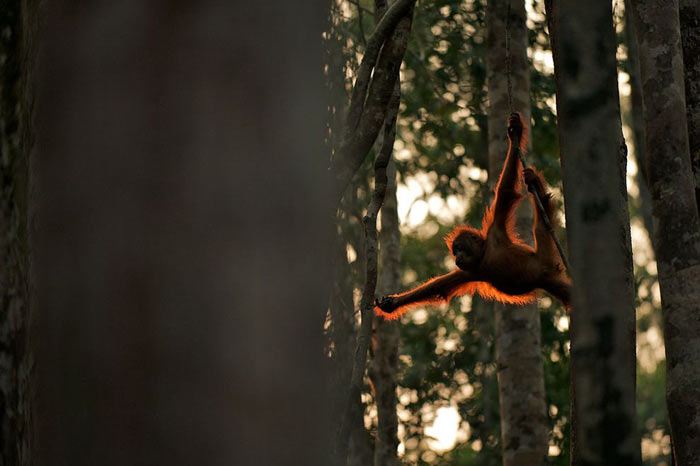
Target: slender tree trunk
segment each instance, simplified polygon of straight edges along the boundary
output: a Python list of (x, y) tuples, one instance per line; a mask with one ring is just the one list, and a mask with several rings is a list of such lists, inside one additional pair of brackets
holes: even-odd
[[(497, 368), (500, 399), (501, 431), (504, 466), (537, 466), (545, 464), (548, 451), (548, 421), (546, 415), (546, 408), (539, 310), (535, 304), (521, 307), (495, 304), (495, 325)], [(520, 111), (528, 122), (530, 117), (527, 47), (526, 15), (524, 2), (516, 0), (489, 0), (487, 7), (487, 50), (489, 113), (489, 162), (490, 184), (495, 185), (504, 162), (508, 146), (505, 124), (512, 109)], [(533, 215), (529, 202), (523, 202), (516, 214), (517, 229), (523, 238), (531, 238)], [(508, 68), (510, 68), (513, 109), (509, 106)], [(507, 54), (506, 34), (510, 35)], [(510, 66), (505, 65), (509, 59)]]
[(31, 288), (29, 235), (30, 229), (29, 199), (30, 183), (30, 154), (33, 143), (32, 115), (33, 89), (30, 83), (30, 74), (33, 61), (33, 45), (38, 12), (37, 5), (30, 1), (8, 0), (0, 4), (0, 114), (0, 375), (0, 465), (27, 465), (31, 463), (31, 401), (32, 353), (28, 344), (30, 337), (30, 292)]
[(671, 427), (675, 458), (679, 466), (700, 465), (700, 398), (697, 391), (700, 386), (700, 259), (700, 228), (688, 144), (683, 65), (678, 7), (678, 1), (656, 2), (636, 0), (632, 2), (639, 47), (650, 182), (654, 215), (658, 223), (656, 242), (656, 252), (663, 313), (667, 365), (666, 382), (666, 397)]
[(625, 178), (626, 148), (622, 137), (617, 79), (616, 44), (612, 18), (612, 4), (604, 0), (585, 2), (549, 0), (547, 4), (550, 37), (554, 56), (559, 136), (563, 173), (567, 229), (574, 284), (571, 335), (572, 376), (574, 387), (575, 433), (576, 443), (573, 447), (571, 462), (580, 465), (632, 465), (640, 463), (640, 441), (635, 428), (635, 322), (633, 277), (630, 232)]
[[(398, 426), (397, 411), (397, 379), (399, 332), (399, 322), (375, 319), (374, 336), (372, 342), (372, 358), (370, 373), (374, 387), (378, 414), (378, 423), (374, 459), (374, 466), (398, 466), (397, 451), (398, 443), (397, 430)], [(385, 295), (400, 287), (400, 238), (396, 191), (396, 165), (391, 161), (387, 171), (388, 180), (387, 191), (381, 213), (380, 250), (381, 273), (378, 290), (378, 295)]]
[(696, 0), (680, 0), (680, 7), (679, 16), (683, 55), (686, 108), (691, 163), (694, 176), (696, 203), (700, 209), (700, 3)]
[(191, 3), (127, 0), (116, 2), (58, 2), (49, 10), (38, 110), (37, 166), (40, 185), (37, 242), (37, 385), (38, 465), (327, 465), (331, 429), (327, 418), (327, 362), (323, 352), (322, 320), (328, 303), (331, 193), (322, 143), (324, 99), (320, 72), (324, 2)]

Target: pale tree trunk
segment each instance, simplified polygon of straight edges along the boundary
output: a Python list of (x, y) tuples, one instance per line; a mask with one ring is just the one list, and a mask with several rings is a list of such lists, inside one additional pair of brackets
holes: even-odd
[[(397, 453), (398, 440), (397, 433), (398, 422), (397, 415), (397, 380), (399, 329), (399, 322), (375, 318), (374, 336), (372, 340), (372, 357), (370, 373), (375, 390), (375, 397), (378, 415), (378, 421), (374, 459), (374, 466), (394, 466), (398, 464)], [(396, 192), (396, 165), (391, 161), (387, 171), (388, 181), (387, 191), (381, 213), (381, 230), (379, 234), (381, 272), (378, 289), (378, 295), (384, 295), (398, 289), (400, 284), (400, 239)]]
[(32, 46), (37, 10), (33, 2), (14, 0), (7, 0), (0, 7), (0, 119), (0, 375), (0, 465), (29, 465), (31, 461), (31, 397), (32, 353), (28, 344), (30, 333), (30, 250), (29, 243), (30, 217), (29, 213), (30, 157), (32, 146), (32, 91), (29, 81), (29, 74), (33, 56)]
[(324, 99), (321, 78), (321, 36), (326, 5), (322, 1), (229, 3), (146, 2), (127, 0), (116, 2), (61, 2), (48, 11), (38, 108), (37, 170), (40, 183), (37, 238), (37, 385), (38, 465), (328, 465), (331, 427), (326, 417), (329, 391), (322, 325), (328, 302), (331, 193), (322, 143)]
[[(507, 306), (498, 303), (494, 304), (497, 368), (499, 388), (503, 466), (537, 466), (545, 464), (548, 451), (548, 421), (546, 415), (546, 408), (539, 310), (535, 304), (524, 306)], [(525, 24), (525, 7), (523, 1), (489, 0), (487, 7), (487, 77), (489, 104), (488, 116), (489, 154), (489, 179), (492, 186), (496, 184), (508, 149), (506, 122), (511, 111), (509, 104), (506, 60), (510, 60), (511, 80), (513, 109), (521, 112), (528, 122), (530, 114), (527, 48), (527, 30)], [(516, 214), (517, 228), (522, 237), (531, 239), (533, 217), (530, 202), (522, 202)], [(510, 57), (506, 48), (506, 26), (508, 26)], [(511, 18), (506, 19), (509, 9)]]
[(651, 190), (654, 216), (657, 221), (656, 252), (663, 313), (667, 365), (666, 382), (666, 394), (675, 458), (679, 466), (700, 465), (700, 359), (700, 228), (688, 144), (681, 37), (677, 1), (658, 2), (632, 1), (636, 29), (638, 36), (647, 144), (649, 182)]
[(595, 0), (590, 2), (562, 1), (547, 1), (550, 38), (554, 55), (559, 137), (563, 174), (568, 240), (574, 285), (571, 330), (571, 362), (574, 399), (572, 408), (576, 416), (572, 441), (572, 463), (580, 465), (631, 465), (640, 463), (640, 441), (635, 428), (635, 320), (632, 260), (626, 185), (626, 149), (622, 138), (616, 64), (616, 42), (613, 27), (611, 3), (605, 0)]
[(696, 202), (700, 210), (700, 2), (696, 0), (680, 0), (680, 8), (679, 15), (683, 55), (686, 109), (690, 156), (694, 179)]

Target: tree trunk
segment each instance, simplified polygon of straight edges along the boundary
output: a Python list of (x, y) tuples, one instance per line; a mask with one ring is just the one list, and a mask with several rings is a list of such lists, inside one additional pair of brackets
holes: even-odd
[(686, 109), (690, 155), (694, 179), (696, 203), (700, 210), (700, 2), (696, 0), (680, 0), (680, 9), (679, 14), (683, 56)]
[[(507, 306), (498, 303), (494, 305), (495, 315), (496, 353), (500, 403), (503, 466), (538, 466), (546, 463), (549, 437), (546, 410), (539, 310), (536, 305), (519, 306)], [(490, 184), (495, 185), (504, 162), (508, 147), (505, 123), (510, 112), (514, 109), (521, 112), (528, 122), (530, 114), (527, 45), (526, 15), (523, 1), (489, 0), (487, 7), (487, 77), (489, 104), (488, 124), (489, 142), (489, 174)], [(529, 202), (522, 202), (516, 214), (516, 223), (521, 237), (531, 239), (533, 215)], [(513, 109), (509, 105), (509, 85), (512, 90)], [(509, 35), (509, 55), (506, 45), (506, 34)], [(509, 68), (511, 75), (509, 83), (508, 76)], [(506, 65), (508, 59), (511, 66)]]
[(30, 326), (30, 269), (29, 224), (30, 220), (28, 203), (30, 182), (29, 157), (33, 143), (32, 132), (32, 89), (29, 83), (29, 73), (33, 58), (33, 39), (37, 18), (37, 8), (31, 1), (7, 0), (0, 7), (0, 109), (0, 363), (0, 461), (1, 465), (26, 465), (31, 463), (31, 398), (32, 354), (28, 345)]
[(622, 137), (616, 67), (616, 45), (610, 1), (598, 0), (590, 2), (551, 1), (547, 1), (550, 38), (554, 56), (559, 136), (563, 173), (567, 229), (574, 285), (571, 330), (572, 377), (574, 386), (575, 436), (576, 444), (572, 446), (572, 463), (580, 465), (631, 465), (640, 463), (640, 441), (635, 428), (635, 321), (633, 275), (626, 184), (626, 148)]
[[(397, 379), (399, 332), (399, 322), (375, 319), (374, 336), (372, 340), (372, 358), (370, 372), (375, 391), (378, 416), (378, 423), (374, 459), (374, 466), (398, 466), (397, 451), (398, 442), (397, 431), (398, 426), (397, 411)], [(400, 238), (396, 191), (396, 166), (392, 161), (387, 170), (388, 182), (387, 191), (381, 213), (380, 250), (381, 273), (378, 290), (378, 295), (382, 296), (392, 292), (400, 287)]]
[(127, 0), (118, 2), (59, 2), (48, 11), (38, 108), (37, 168), (41, 187), (37, 241), (37, 411), (39, 465), (283, 465), (328, 465), (331, 428), (327, 418), (327, 363), (323, 350), (322, 322), (328, 305), (331, 193), (322, 143), (324, 102), (320, 70), (325, 2), (188, 3)]
[(700, 245), (700, 227), (689, 153), (679, 15), (677, 1), (658, 2), (632, 1), (636, 29), (638, 36), (649, 168), (648, 172), (653, 204), (653, 212), (658, 224), (656, 240), (656, 252), (663, 313), (667, 365), (666, 382), (666, 397), (676, 462), (682, 466), (700, 464), (700, 398), (697, 393), (700, 382)]

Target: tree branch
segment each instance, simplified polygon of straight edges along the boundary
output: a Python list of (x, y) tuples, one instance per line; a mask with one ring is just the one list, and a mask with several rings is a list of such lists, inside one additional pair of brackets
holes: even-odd
[(407, 45), (407, 41), (411, 24), (412, 10), (416, 0), (397, 0), (387, 11), (380, 21), (368, 42), (366, 52), (362, 60), (355, 83), (346, 120), (346, 127), (340, 149), (331, 167), (333, 177), (336, 185), (334, 190), (336, 200), (340, 199), (351, 178), (361, 164), (375, 140), (385, 118), (387, 108)]

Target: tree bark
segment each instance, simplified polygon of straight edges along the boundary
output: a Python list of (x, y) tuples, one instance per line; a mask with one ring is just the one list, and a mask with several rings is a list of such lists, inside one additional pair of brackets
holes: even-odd
[(656, 253), (663, 314), (667, 365), (666, 382), (666, 394), (675, 458), (679, 466), (700, 464), (700, 351), (700, 230), (688, 141), (685, 94), (678, 2), (673, 0), (661, 3), (637, 0), (632, 2), (635, 25), (638, 37), (648, 155), (648, 169), (654, 216), (658, 223), (656, 239)]
[(576, 444), (572, 446), (572, 465), (632, 465), (640, 463), (640, 441), (635, 428), (635, 320), (632, 257), (625, 177), (626, 151), (621, 129), (616, 61), (616, 43), (610, 2), (599, 0), (584, 2), (549, 0), (547, 4), (550, 37), (554, 56), (559, 138), (563, 173), (568, 240), (574, 285), (571, 330), (572, 376), (575, 396), (572, 408), (576, 415), (575, 434)]
[(690, 155), (694, 179), (696, 203), (700, 210), (700, 3), (696, 0), (680, 0), (680, 5), (679, 17), (683, 56), (686, 109)]
[[(497, 367), (500, 403), (503, 466), (537, 466), (546, 464), (549, 437), (546, 409), (539, 309), (536, 305), (520, 306), (507, 306), (498, 303), (494, 304)], [(524, 1), (489, 0), (487, 7), (487, 79), (489, 103), (488, 125), (489, 141), (489, 183), (495, 186), (504, 162), (508, 147), (505, 123), (511, 110), (520, 111), (528, 122), (530, 117), (528, 65), (526, 15)], [(516, 213), (516, 223), (520, 237), (531, 239), (533, 216), (530, 203), (526, 201), (521, 203)], [(513, 110), (509, 108), (509, 93), (512, 89)]]
[[(399, 333), (399, 322), (375, 319), (374, 335), (372, 341), (372, 358), (370, 372), (375, 391), (378, 416), (378, 421), (374, 460), (374, 466), (398, 466), (397, 449), (399, 443), (397, 435), (398, 422), (397, 413), (397, 380)], [(379, 234), (381, 272), (378, 290), (378, 295), (384, 295), (392, 292), (400, 287), (400, 238), (396, 191), (396, 165), (391, 161), (387, 170), (388, 181), (387, 190), (381, 213), (381, 230)]]
[(28, 80), (33, 60), (33, 45), (38, 11), (33, 1), (7, 0), (0, 7), (0, 119), (0, 374), (0, 465), (28, 465), (31, 461), (31, 403), (32, 353), (28, 345), (30, 334), (30, 292), (31, 288), (29, 235), (30, 229), (29, 201), (30, 181), (30, 154), (33, 144), (32, 111), (33, 88)]
[(331, 431), (327, 413), (329, 387), (322, 331), (329, 285), (331, 188), (322, 143), (324, 107), (321, 39), (325, 2), (188, 3), (127, 0), (118, 2), (60, 2), (51, 6), (44, 34), (45, 51), (38, 102), (37, 168), (40, 185), (37, 243), (37, 425), (38, 465), (104, 466), (133, 464), (206, 465), (328, 465)]

